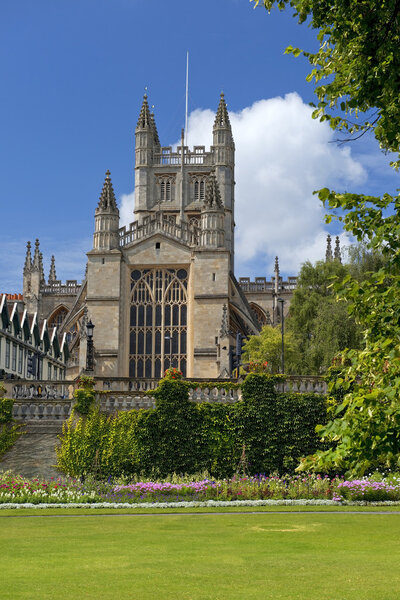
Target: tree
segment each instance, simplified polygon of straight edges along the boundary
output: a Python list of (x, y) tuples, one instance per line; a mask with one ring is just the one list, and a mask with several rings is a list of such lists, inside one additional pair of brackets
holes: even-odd
[[(318, 51), (313, 53), (289, 46), (285, 51), (296, 56), (303, 54), (311, 64), (312, 69), (307, 79), (316, 83), (315, 91), (318, 101), (313, 116), (323, 121), (328, 120), (333, 129), (344, 131), (353, 136), (358, 136), (372, 129), (382, 149), (399, 153), (400, 143), (400, 79), (398, 75), (400, 67), (399, 47), (400, 41), (400, 0), (313, 0), (263, 0), (264, 5), (269, 12), (275, 4), (282, 10), (289, 5), (300, 23), (307, 23), (311, 28), (317, 30)], [(252, 0), (256, 7), (261, 0)]]
[(311, 375), (319, 375), (325, 372), (332, 364), (333, 359), (338, 353), (346, 348), (359, 348), (361, 344), (361, 335), (353, 317), (348, 315), (348, 302), (343, 299), (338, 303), (333, 287), (335, 278), (342, 281), (349, 272), (349, 266), (336, 261), (328, 262), (317, 262), (314, 266), (309, 262), (303, 264), (298, 279), (297, 286), (290, 305), (289, 317), (286, 321), (287, 330), (292, 333), (298, 351), (295, 356), (294, 372), (298, 374)]
[[(323, 439), (336, 442), (334, 446), (303, 461), (302, 468), (320, 469), (345, 468), (354, 474), (361, 474), (372, 467), (400, 467), (400, 197), (383, 194), (382, 198), (348, 193), (338, 193), (325, 188), (317, 193), (329, 212), (326, 221), (336, 218), (361, 243), (374, 252), (382, 255), (384, 263), (378, 271), (365, 273), (363, 281), (349, 275), (334, 285), (335, 293), (349, 302), (349, 310), (362, 328), (365, 345), (363, 349), (343, 351), (341, 358), (341, 373), (332, 385), (343, 390), (345, 394), (331, 421), (319, 430)], [(400, 0), (326, 0), (262, 0), (269, 11), (276, 3), (281, 10), (290, 5), (301, 24), (308, 20), (311, 27), (316, 30), (320, 48), (315, 53), (303, 52), (297, 48), (288, 47), (287, 52), (307, 57), (313, 68), (307, 80), (315, 81), (318, 103), (312, 117), (328, 121), (333, 129), (347, 132), (352, 140), (371, 130), (383, 151), (400, 152), (400, 80), (399, 76)], [(391, 164), (399, 168), (400, 160)], [(260, 0), (253, 0), (257, 6)]]
[[(281, 370), (281, 328), (264, 325), (259, 335), (255, 336), (250, 336), (244, 347), (243, 362), (251, 362), (261, 364), (268, 363), (268, 371), (272, 373), (279, 373)], [(288, 373), (293, 372), (292, 365), (296, 362), (294, 357), (296, 352), (292, 334), (287, 332), (284, 339), (284, 347), (285, 369)]]

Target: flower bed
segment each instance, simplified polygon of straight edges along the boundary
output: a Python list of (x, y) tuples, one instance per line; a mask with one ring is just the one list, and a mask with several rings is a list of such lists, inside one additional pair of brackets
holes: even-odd
[(400, 501), (400, 478), (393, 477), (388, 480), (384, 480), (378, 481), (365, 479), (339, 482), (337, 490), (338, 492), (338, 499), (342, 500), (359, 501)]
[(121, 507), (137, 504), (150, 505), (154, 507), (184, 506), (209, 506), (213, 503), (223, 506), (245, 505), (252, 506), (280, 503), (292, 504), (355, 502), (400, 502), (400, 478), (393, 477), (377, 481), (373, 479), (346, 481), (338, 477), (332, 478), (315, 475), (301, 475), (282, 477), (260, 475), (256, 477), (234, 477), (228, 480), (213, 480), (202, 476), (196, 481), (188, 477), (171, 476), (169, 480), (157, 481), (146, 480), (129, 482), (97, 481), (91, 478), (84, 481), (67, 478), (51, 479), (47, 481), (36, 478), (29, 480), (7, 472), (0, 475), (0, 506), (29, 505), (103, 505)]

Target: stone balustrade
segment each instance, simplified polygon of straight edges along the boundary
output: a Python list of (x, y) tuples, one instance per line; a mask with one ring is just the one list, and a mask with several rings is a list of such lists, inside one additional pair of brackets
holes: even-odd
[(327, 384), (324, 378), (315, 376), (287, 376), (285, 380), (277, 384), (276, 389), (281, 392), (306, 393), (327, 394)]
[(168, 236), (186, 243), (191, 246), (195, 246), (199, 244), (199, 232), (198, 228), (193, 228), (185, 223), (178, 224), (173, 223), (163, 216), (157, 213), (154, 219), (140, 225), (136, 222), (131, 223), (129, 227), (123, 227), (119, 229), (120, 247), (123, 247), (157, 232), (162, 232)]
[(74, 381), (61, 381), (45, 380), (41, 381), (33, 380), (4, 380), (3, 383), (6, 388), (5, 396), (10, 397), (17, 400), (24, 399), (38, 400), (43, 399), (49, 400), (54, 399), (60, 400), (69, 399), (73, 399)]
[[(76, 386), (72, 381), (19, 381), (6, 380), (6, 396), (11, 397), (15, 400), (13, 410), (14, 418), (20, 421), (62, 421), (68, 418), (71, 412), (73, 404), (73, 391)], [(96, 400), (102, 411), (109, 413), (139, 409), (155, 408), (155, 398), (145, 393), (156, 388), (158, 383), (158, 379), (151, 379), (107, 378), (101, 377), (96, 379)], [(210, 381), (209, 387), (194, 387), (189, 389), (189, 397), (191, 401), (198, 402), (234, 403), (240, 400), (242, 396), (240, 388), (231, 389), (221, 386), (222, 380), (215, 380), (217, 387)], [(327, 394), (327, 384), (322, 377), (287, 376), (285, 380), (276, 384), (278, 392)]]
[(37, 421), (58, 421), (62, 422), (68, 418), (71, 412), (73, 400), (68, 399), (64, 400), (28, 399), (15, 400), (13, 407), (13, 417), (18, 421), (26, 422)]

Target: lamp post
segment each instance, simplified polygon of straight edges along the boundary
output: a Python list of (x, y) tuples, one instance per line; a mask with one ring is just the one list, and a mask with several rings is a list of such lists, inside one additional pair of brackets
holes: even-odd
[(279, 297), (277, 300), (278, 303), (280, 303), (281, 317), (281, 373), (284, 374), (284, 304), (285, 300), (283, 298)]
[(172, 334), (170, 334), (166, 333), (164, 337), (165, 340), (170, 342), (169, 343), (170, 357), (170, 361), (169, 368), (172, 369)]
[(86, 326), (87, 332), (87, 347), (86, 370), (89, 371), (94, 371), (94, 357), (93, 334), (94, 326), (90, 319)]

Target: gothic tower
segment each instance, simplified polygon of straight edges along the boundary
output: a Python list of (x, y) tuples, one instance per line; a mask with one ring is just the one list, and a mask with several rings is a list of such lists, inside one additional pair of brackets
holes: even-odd
[(218, 181), (223, 204), (225, 208), (225, 239), (226, 247), (231, 251), (231, 270), (234, 271), (234, 187), (235, 183), (234, 178), (235, 146), (227, 107), (223, 93), (221, 93), (220, 100), (215, 119), (213, 129), (213, 150), (215, 169), (215, 174)]

